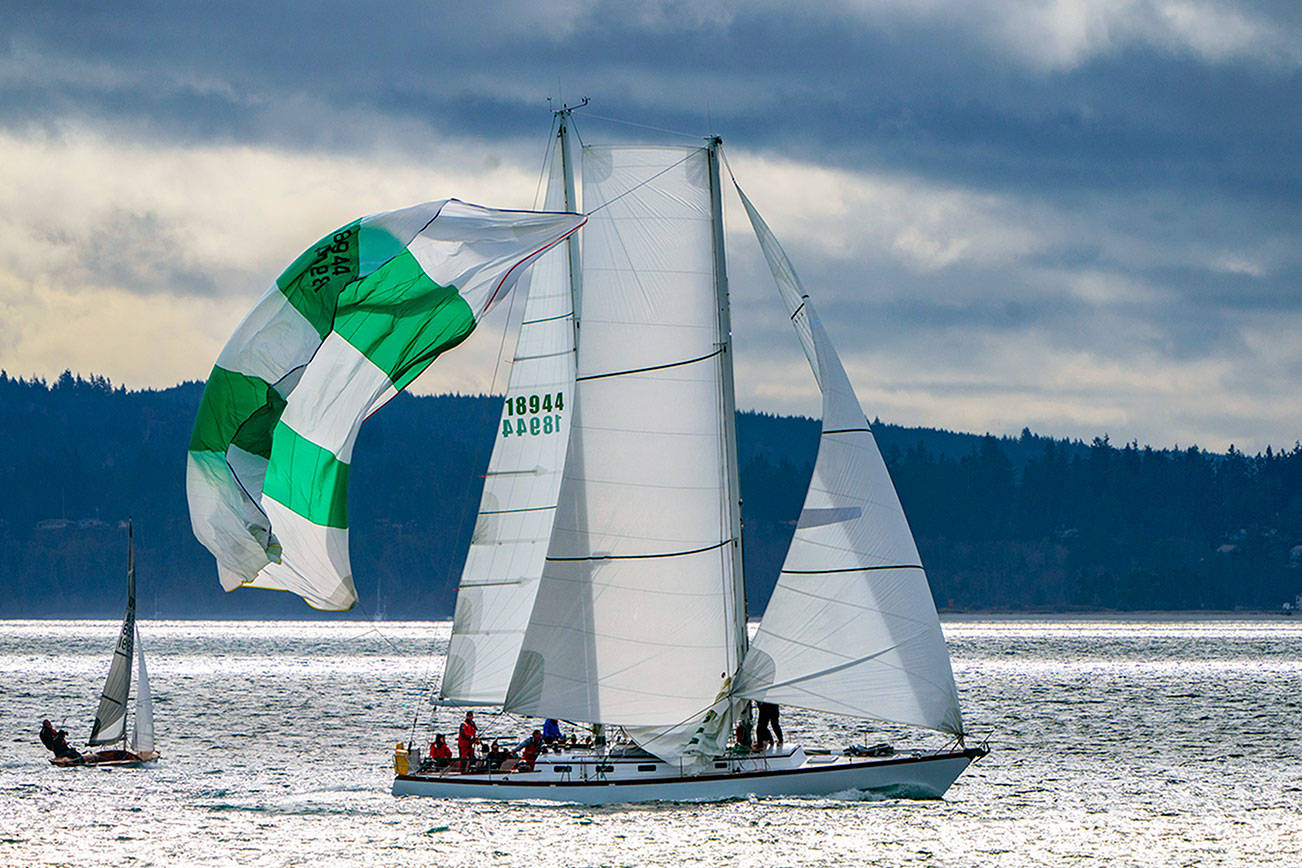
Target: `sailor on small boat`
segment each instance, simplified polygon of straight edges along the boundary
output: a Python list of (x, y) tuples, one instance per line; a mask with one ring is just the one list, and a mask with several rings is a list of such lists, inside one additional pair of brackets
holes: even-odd
[(83, 758), (80, 752), (70, 746), (67, 742), (67, 733), (64, 729), (56, 731), (49, 719), (43, 719), (39, 736), (41, 741), (45, 747), (54, 753), (56, 759), (68, 758), (80, 762)]

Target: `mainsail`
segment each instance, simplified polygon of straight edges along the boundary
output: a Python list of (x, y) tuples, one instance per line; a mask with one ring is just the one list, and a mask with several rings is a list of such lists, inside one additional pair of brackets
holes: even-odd
[(506, 294), (525, 266), (584, 223), (580, 215), (489, 209), (451, 199), (366, 217), (340, 228), (300, 256), (279, 278), (241, 324), (220, 355), (205, 388), (191, 440), (187, 466), (187, 492), (194, 533), (217, 559), (219, 578), (228, 591), (243, 585), (293, 591), (317, 608), (341, 611), (357, 602), (348, 554), (347, 487), (353, 445), (362, 421), (415, 379), (437, 356), (466, 339), (484, 313)]
[(710, 183), (714, 156), (706, 148), (584, 147), (583, 204), (591, 217), (583, 241), (582, 295), (575, 399), (569, 450), (546, 563), (504, 708), (520, 714), (619, 724), (660, 757), (678, 757), (740, 662), (739, 576), (734, 575), (738, 537), (737, 495), (729, 470), (733, 445), (728, 438), (730, 359), (723, 303), (716, 294), (723, 269), (716, 238), (717, 184)]
[(114, 743), (122, 739), (125, 735), (128, 696), (130, 688), (133, 648), (133, 642), (136, 636), (135, 618), (136, 602), (133, 544), (130, 523), (128, 529), (128, 601), (118, 640), (88, 743), (92, 746)]
[(910, 529), (865, 416), (837, 354), (784, 251), (743, 192), (737, 188), (823, 394), (822, 437), (809, 489), (780, 577), (736, 681), (735, 691), (744, 697), (853, 716), (891, 720), (961, 735), (963, 728), (951, 666), (932, 597)]
[[(493, 452), (489, 462), (475, 527), (459, 585), (452, 633), (439, 695), (444, 704), (497, 705), (503, 703), (532, 608), (550, 537), (569, 434), (573, 400), (575, 335), (571, 267), (574, 236), (538, 259), (516, 290), (525, 294), (525, 304)], [(567, 184), (569, 149), (567, 118), (562, 118), (555, 141), (544, 208), (551, 211), (574, 211), (572, 180)]]

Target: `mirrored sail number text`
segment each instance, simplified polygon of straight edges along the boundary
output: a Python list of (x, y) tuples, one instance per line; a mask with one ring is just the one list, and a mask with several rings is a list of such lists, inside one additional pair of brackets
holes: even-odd
[(564, 409), (564, 396), (562, 392), (557, 393), (511, 396), (506, 399), (506, 412), (502, 420), (502, 437), (546, 435), (559, 432), (561, 425), (561, 413)]

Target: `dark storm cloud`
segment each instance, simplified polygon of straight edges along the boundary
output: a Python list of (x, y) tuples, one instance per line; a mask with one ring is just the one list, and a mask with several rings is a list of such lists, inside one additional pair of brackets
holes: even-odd
[[(1240, 388), (1284, 317), (1302, 318), (1302, 9), (1297, 2), (1185, 0), (1107, 4), (1013, 0), (838, 2), (823, 4), (573, 0), (500, 0), (491, 3), (79, 4), (9, 2), (0, 47), (0, 130), (57, 137), (64, 124), (84, 123), (144, 142), (253, 145), (357, 157), (384, 151), (419, 159), (438, 138), (473, 142), (494, 158), (536, 168), (549, 97), (594, 100), (577, 124), (586, 139), (643, 138), (648, 131), (609, 124), (599, 114), (696, 134), (720, 130), (733, 152), (888, 179), (940, 197), (956, 191), (967, 197), (956, 216), (930, 221), (926, 213), (851, 213), (845, 219), (875, 224), (844, 245), (788, 240), (793, 258), (827, 318), (873, 348), (922, 341), (933, 355), (969, 365), (958, 344), (1036, 336), (1050, 347), (1121, 361), (1145, 354), (1178, 365), (1227, 361)], [(151, 258), (149, 224), (127, 219), (97, 247), (120, 282), (143, 287), (172, 282), (204, 295), (205, 276)], [(735, 260), (735, 289), (767, 279), (743, 257)], [(993, 221), (989, 231), (958, 232), (951, 221)], [(910, 230), (935, 247), (909, 248)], [(135, 251), (110, 263), (112, 249)], [(854, 207), (879, 207), (869, 196)]]
[[(664, 6), (577, 2), (466, 4), (165, 4), (143, 13), (137, 6), (40, 4), (12, 7), (7, 83), (0, 94), (8, 121), (71, 112), (145, 119), (183, 137), (258, 138), (316, 146), (356, 144), (374, 132), (347, 120), (358, 111), (491, 138), (536, 134), (546, 95), (595, 96), (598, 111), (687, 131), (725, 130), (734, 144), (802, 153), (846, 167), (904, 168), (990, 187), (1028, 189), (1050, 195), (1109, 186), (1190, 185), (1295, 202), (1302, 196), (1302, 160), (1297, 159), (1302, 120), (1298, 66), (1238, 55), (1211, 62), (1191, 52), (1132, 41), (1061, 68), (1043, 69), (1019, 56), (1016, 48), (976, 38), (969, 16), (882, 14), (871, 18), (786, 4), (710, 14), (711, 7)], [(1298, 27), (1295, 5), (1243, 7), (1286, 30)], [(275, 118), (306, 98), (318, 116)], [(49, 65), (26, 81), (12, 70), (34, 60)]]

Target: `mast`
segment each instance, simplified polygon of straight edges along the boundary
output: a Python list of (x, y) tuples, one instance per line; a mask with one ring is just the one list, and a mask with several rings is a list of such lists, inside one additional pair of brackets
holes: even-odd
[(717, 306), (718, 343), (721, 349), (720, 366), (720, 391), (723, 432), (723, 469), (725, 476), (725, 539), (732, 539), (731, 551), (732, 557), (731, 588), (724, 591), (732, 597), (736, 642), (735, 657), (730, 668), (730, 675), (737, 672), (748, 646), (747, 619), (742, 549), (741, 506), (735, 419), (736, 413), (731, 331), (724, 239), (719, 159), (720, 137), (709, 138), (707, 152), (711, 207), (711, 218), (714, 246), (714, 280)]
[[(556, 112), (563, 184), (564, 209), (568, 211), (578, 211), (574, 175), (571, 116), (574, 108), (580, 108), (588, 103), (586, 97), (580, 105), (573, 108), (566, 106)], [(566, 241), (570, 276), (573, 336), (576, 359), (579, 345), (581, 283), (582, 267), (581, 256), (577, 238), (571, 235)], [(604, 724), (599, 721), (592, 721), (593, 744), (599, 749), (604, 748), (607, 743)]]
[[(575, 189), (570, 117), (574, 109), (569, 107), (565, 107), (556, 113), (558, 118), (558, 134), (561, 158), (564, 194), (564, 210), (579, 213)], [(581, 258), (577, 236), (571, 235), (565, 241), (568, 256), (572, 306), (572, 323), (575, 334), (575, 348), (578, 344), (578, 332), (580, 317), (581, 279)], [(581, 105), (586, 105), (586, 98)]]

